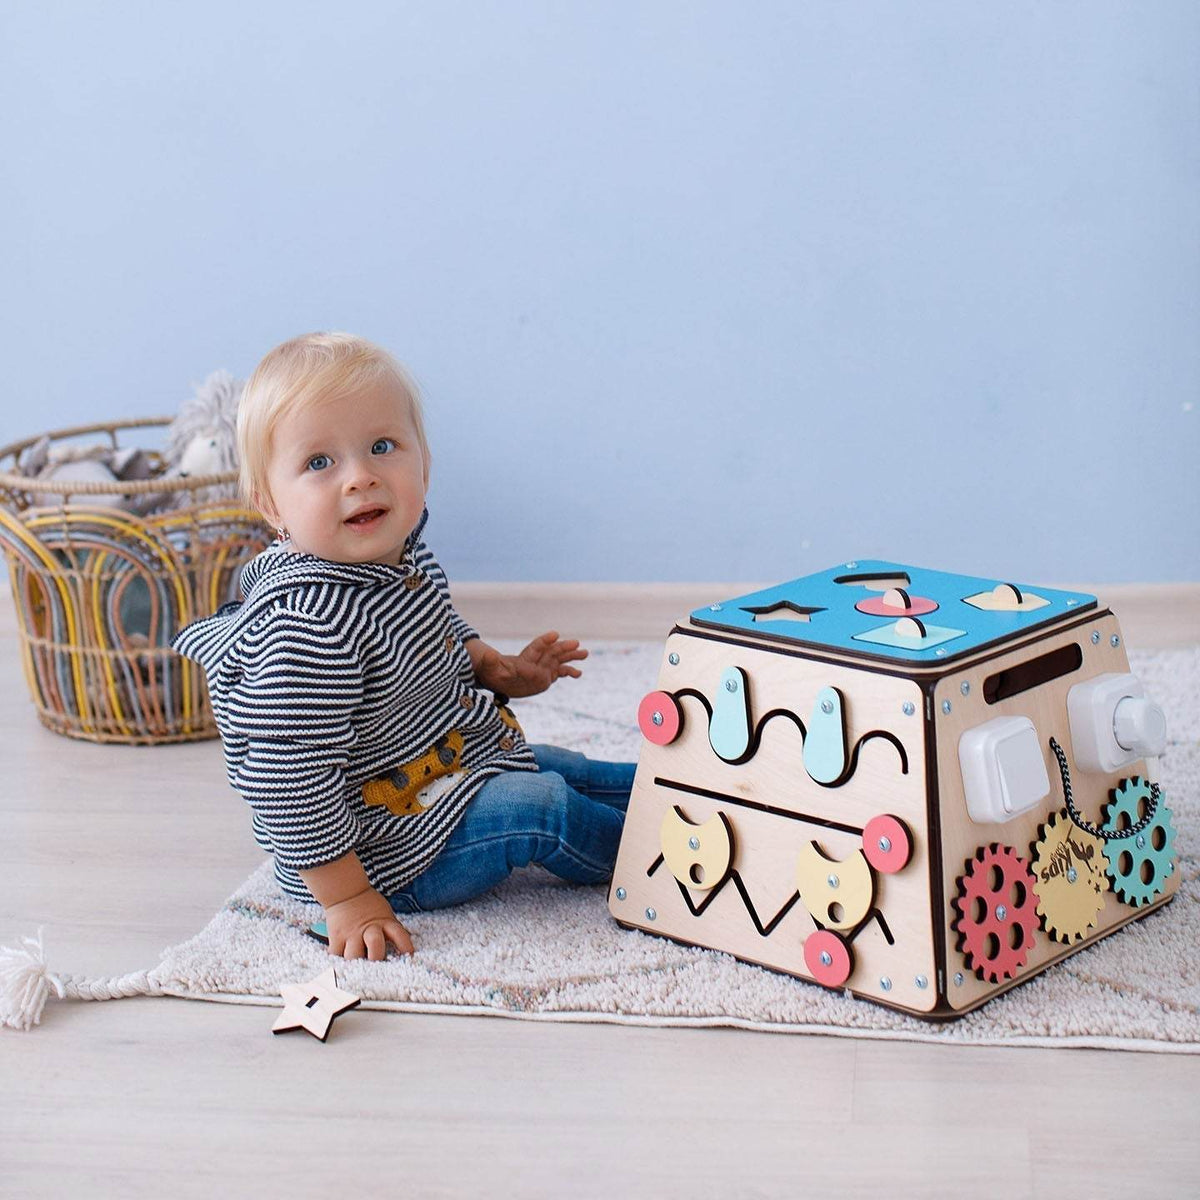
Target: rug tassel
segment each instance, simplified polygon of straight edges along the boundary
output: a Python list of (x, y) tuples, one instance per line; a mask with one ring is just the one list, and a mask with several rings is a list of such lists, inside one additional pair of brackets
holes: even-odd
[(46, 968), (41, 928), (36, 938), (24, 936), (21, 947), (0, 946), (0, 1025), (20, 1030), (27, 1030), (39, 1023), (44, 1006), (52, 993), (60, 999), (103, 1000), (139, 995), (159, 995), (163, 992), (150, 978), (150, 972), (142, 971), (108, 979), (88, 979), (50, 973)]

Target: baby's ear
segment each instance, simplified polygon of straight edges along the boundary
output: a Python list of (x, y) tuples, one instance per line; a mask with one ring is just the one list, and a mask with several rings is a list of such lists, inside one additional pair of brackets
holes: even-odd
[(264, 499), (260, 492), (252, 489), (250, 498), (252, 506), (270, 523), (276, 525), (279, 523), (270, 503)]

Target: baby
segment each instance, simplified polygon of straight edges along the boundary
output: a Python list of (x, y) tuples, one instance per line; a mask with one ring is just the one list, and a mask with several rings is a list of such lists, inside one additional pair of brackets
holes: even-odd
[(410, 954), (413, 940), (396, 915), (462, 903), (494, 887), (516, 867), (538, 863), (566, 881), (600, 883), (612, 875), (635, 764), (598, 762), (559, 747), (527, 744), (507, 699), (539, 693), (564, 676), (579, 677), (580, 644), (547, 631), (515, 656), (491, 648), (454, 610), (444, 573), (423, 540), (430, 462), (417, 387), (387, 352), (348, 333), (314, 333), (285, 342), (266, 355), (248, 383), (237, 417), (242, 497), (277, 527), (277, 539), (241, 570), (243, 598), (182, 629), (172, 647), (204, 667), (231, 785), (249, 802), (256, 841), (274, 857), (275, 875), (285, 894), (324, 906), (330, 953), (381, 961), (389, 943)]

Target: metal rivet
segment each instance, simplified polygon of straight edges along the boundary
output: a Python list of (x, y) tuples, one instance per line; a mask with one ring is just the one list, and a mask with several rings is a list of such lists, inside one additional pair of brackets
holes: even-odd
[(969, 681), (963, 681), (960, 686), (960, 691), (963, 696), (967, 696), (970, 692), (971, 688)]
[(902, 706), (903, 714), (910, 717), (915, 711), (915, 705), (910, 701), (906, 701)]
[(926, 976), (922, 975), (918, 975), (915, 980), (917, 987), (924, 990), (928, 985), (928, 980)]
[(1110, 645), (1114, 648), (1118, 647), (1120, 643), (1120, 637), (1114, 633), (1110, 638)]
[(618, 887), (616, 890), (616, 898), (619, 900), (625, 900), (627, 895), (625, 887)]
[(647, 919), (651, 921), (655, 920), (657, 915), (655, 909), (649, 907), (645, 910)]
[(1076, 882), (1078, 875), (1077, 871), (1074, 867), (1068, 868), (1067, 876), (1068, 882), (1072, 883)]
[(833, 712), (833, 704), (831, 700), (826, 699), (821, 702), (821, 711), (827, 715)]
[(880, 978), (880, 985), (883, 991), (890, 991), (892, 986), (892, 982), (888, 976), (884, 976)]
[(1066, 606), (1070, 607), (1074, 607), (1078, 604), (1078, 600), (1075, 598), (1068, 598), (1066, 602)]
[(1138, 835), (1135, 840), (1135, 844), (1137, 848), (1141, 849), (1145, 847), (1146, 840), (1144, 835)]
[(889, 852), (892, 846), (890, 838), (884, 836), (879, 838), (878, 842), (878, 846), (881, 851), (885, 853)]
[(1100, 633), (1097, 631), (1093, 631), (1091, 635), (1091, 642), (1095, 645), (1099, 644), (1100, 638)]
[(659, 711), (654, 711), (652, 714), (652, 723), (656, 726), (661, 726), (663, 723), (663, 714)]
[(962, 972), (957, 972), (954, 976), (954, 982), (957, 986), (961, 986), (964, 982), (964, 976)]
[(831, 965), (833, 960), (831, 954), (827, 951), (821, 951), (819, 957), (822, 964), (827, 967)]
[(721, 611), (722, 607), (720, 603), (714, 603), (709, 606), (711, 611)]
[(848, 562), (845, 566), (849, 569), (853, 569), (857, 568), (858, 564), (857, 562)]
[(952, 712), (952, 705), (951, 701), (947, 699), (942, 702), (941, 709), (944, 715), (948, 715)]
[(946, 654), (946, 650), (943, 648), (937, 648), (935, 651), (935, 655), (941, 657)]
[(830, 874), (827, 878), (827, 883), (830, 888), (834, 889), (838, 888), (840, 882), (838, 876), (834, 874)]
[(700, 842), (698, 838), (694, 836), (689, 838), (689, 847), (694, 851), (700, 849)]
[(678, 653), (671, 652), (668, 657), (668, 660), (671, 665), (678, 665), (680, 659)]
[(1007, 910), (1005, 905), (997, 905), (995, 912), (995, 917), (997, 920), (1002, 921), (1007, 917)]
[(725, 684), (726, 690), (732, 693), (738, 691), (738, 684), (737, 680), (732, 678), (727, 680)]

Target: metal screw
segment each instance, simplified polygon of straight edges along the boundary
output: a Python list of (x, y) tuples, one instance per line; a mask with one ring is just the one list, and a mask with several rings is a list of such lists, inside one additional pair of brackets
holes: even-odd
[(1145, 847), (1145, 842), (1146, 840), (1144, 835), (1138, 835), (1135, 840), (1135, 844), (1138, 849), (1141, 849)]
[(831, 700), (826, 699), (821, 702), (821, 711), (827, 715), (833, 712), (833, 704)]
[(967, 696), (970, 692), (971, 688), (969, 681), (963, 681), (960, 686), (960, 691), (963, 696)]
[(1007, 914), (1006, 906), (1002, 905), (997, 905), (995, 912), (996, 919), (1002, 921), (1006, 918)]
[(928, 985), (928, 978), (924, 975), (918, 975), (915, 980), (917, 987), (924, 990)]
[(885, 853), (889, 852), (892, 846), (890, 838), (884, 836), (879, 838), (878, 842), (878, 846), (881, 851)]
[(1078, 875), (1077, 871), (1074, 867), (1068, 868), (1067, 876), (1068, 882), (1072, 883), (1076, 882)]
[(834, 874), (830, 874), (827, 879), (828, 886), (833, 889), (838, 888), (840, 882), (838, 876)]
[(655, 920), (657, 915), (655, 909), (651, 908), (646, 908), (646, 915), (647, 919), (651, 921)]
[(948, 715), (952, 712), (952, 703), (949, 699), (943, 701), (941, 707), (943, 714)]
[(1110, 645), (1114, 648), (1118, 647), (1120, 643), (1120, 639), (1119, 635), (1113, 634), (1110, 638)]
[(689, 838), (689, 847), (694, 851), (700, 849), (700, 842), (698, 838), (694, 836)]
[(946, 655), (946, 650), (943, 648), (937, 648), (935, 651), (935, 655), (940, 657)]
[(857, 568), (858, 564), (857, 562), (848, 562), (845, 566), (849, 569), (853, 569)]
[(709, 605), (710, 611), (721, 611), (722, 606), (719, 602)]
[(883, 976), (880, 980), (880, 985), (883, 991), (890, 991), (892, 986), (892, 982), (889, 977)]
[(626, 899), (626, 889), (623, 887), (618, 887), (616, 890), (616, 896), (618, 900), (622, 900)]
[(732, 693), (736, 692), (738, 689), (738, 684), (737, 680), (732, 678), (727, 680), (725, 684), (726, 690)]
[(1100, 639), (1100, 635), (1099, 631), (1093, 631), (1091, 635), (1091, 642), (1095, 645), (1099, 644)]
[(962, 972), (957, 972), (954, 976), (954, 982), (957, 986), (961, 986), (964, 982), (964, 976)]
[(663, 714), (659, 711), (654, 711), (652, 714), (652, 723), (656, 726), (661, 726), (663, 723)]
[(1075, 598), (1069, 598), (1066, 602), (1066, 606), (1070, 607), (1074, 607), (1078, 604), (1078, 600)]
[(906, 701), (902, 706), (903, 714), (910, 717), (915, 711), (915, 705), (910, 701)]
[(819, 957), (821, 964), (827, 967), (832, 964), (832, 957), (828, 951), (821, 951)]
[(678, 665), (680, 659), (677, 653), (671, 652), (668, 657), (668, 660), (671, 665)]

